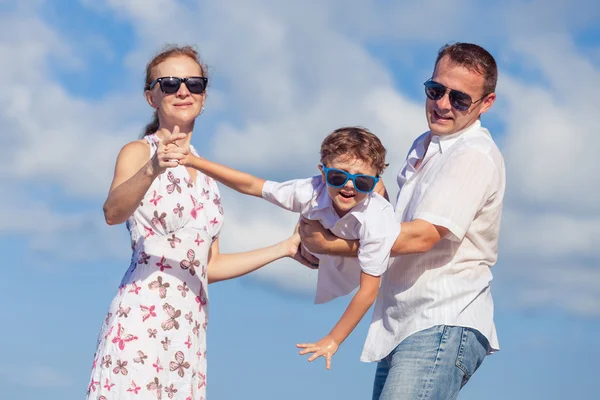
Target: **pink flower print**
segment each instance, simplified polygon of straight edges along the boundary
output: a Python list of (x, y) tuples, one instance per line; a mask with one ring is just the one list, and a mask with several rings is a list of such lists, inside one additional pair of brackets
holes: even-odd
[(90, 391), (95, 392), (96, 390), (96, 385), (99, 385), (100, 383), (100, 381), (96, 381), (92, 379), (89, 385), (87, 390), (89, 394)]
[(191, 178), (189, 179), (186, 177), (184, 177), (184, 180), (187, 185), (188, 188), (192, 188), (194, 186), (193, 181)]
[(157, 373), (164, 369), (161, 364), (160, 361), (159, 357), (158, 356), (156, 362), (152, 365), (156, 370)]
[(137, 285), (137, 284), (134, 280), (132, 287), (133, 285), (132, 289), (129, 290), (129, 293), (136, 293), (134, 294), (139, 295), (139, 291), (141, 290), (141, 287)]
[(196, 353), (197, 359), (200, 360), (202, 356), (202, 353), (199, 349)]
[(127, 318), (129, 313), (131, 309), (131, 307), (129, 307), (125, 308), (121, 307), (121, 303), (119, 306), (119, 310), (117, 312), (118, 316), (123, 318)]
[(150, 201), (155, 207), (157, 206), (159, 201), (163, 196), (161, 195), (157, 195), (157, 191), (155, 190), (154, 189), (152, 199), (150, 199)]
[(110, 368), (112, 364), (112, 360), (111, 355), (107, 355), (105, 356), (104, 356), (101, 362), (101, 365), (105, 368)]
[(193, 276), (197, 273), (195, 269), (200, 266), (200, 262), (199, 260), (195, 260), (195, 253), (192, 249), (188, 249), (187, 256), (188, 260), (184, 260), (180, 262), (180, 267), (185, 270), (189, 269), (190, 274)]
[(184, 207), (179, 204), (181, 203), (177, 203), (177, 206), (173, 209), (173, 213), (179, 217), (180, 218), (182, 218)]
[(171, 182), (170, 184), (166, 186), (167, 193), (170, 194), (176, 191), (181, 194), (182, 190), (180, 184), (180, 180), (179, 178), (175, 178), (173, 173), (170, 170), (167, 174), (167, 179)]
[(146, 385), (147, 390), (151, 391), (155, 391), (157, 396), (157, 399), (160, 400), (162, 399), (162, 384), (159, 383), (159, 381), (158, 377), (155, 377), (153, 381), (152, 381)]
[(104, 395), (100, 395), (102, 396), (99, 396), (98, 400), (107, 400), (107, 399)]
[(120, 350), (124, 350), (125, 346), (125, 343), (127, 343), (138, 339), (138, 337), (134, 335), (130, 334), (125, 335), (124, 332), (124, 327), (122, 327), (120, 323), (118, 324), (117, 335), (112, 339), (112, 343), (118, 343), (118, 346)]
[(210, 197), (210, 192), (208, 190), (204, 189), (203, 189), (201, 193), (201, 196), (208, 200)]
[(109, 380), (107, 379), (109, 378), (105, 378), (105, 385), (103, 387), (109, 391), (110, 391), (113, 386), (115, 386), (115, 384), (111, 384)]
[(187, 346), (188, 349), (190, 349), (192, 344), (191, 339), (192, 338), (188, 335), (187, 341), (183, 343)]
[(199, 379), (198, 387), (199, 391), (206, 383), (206, 375), (199, 372), (198, 375), (198, 381)]
[(184, 377), (185, 371), (185, 369), (189, 369), (191, 367), (190, 366), (189, 362), (185, 361), (184, 354), (183, 352), (179, 351), (177, 351), (174, 356), (175, 360), (169, 363), (169, 367), (171, 372), (177, 371), (177, 372), (180, 377)]
[(146, 231), (145, 236), (146, 239), (151, 236), (154, 236), (155, 234), (152, 228), (151, 228), (144, 226), (143, 226), (145, 230)]
[(195, 240), (194, 240), (197, 245), (198, 246), (199, 246), (206, 241), (204, 241), (204, 240), (200, 238), (199, 234), (197, 232), (197, 236)]
[(125, 361), (117, 360), (115, 368), (113, 369), (113, 373), (115, 374), (119, 374), (119, 373), (125, 376), (128, 374), (128, 371), (126, 367), (128, 363), (128, 361)]
[(165, 219), (167, 214), (163, 212), (159, 215), (156, 209), (153, 214), (154, 216), (151, 221), (151, 223), (155, 228), (160, 224), (164, 230), (168, 229), (167, 228)]
[(131, 384), (131, 388), (127, 389), (127, 392), (132, 392), (137, 395), (141, 389), (141, 387), (137, 386), (137, 384), (132, 380)]
[(141, 310), (144, 314), (142, 320), (143, 323), (151, 317), (156, 317), (157, 315), (155, 312), (155, 305), (151, 305), (150, 307), (142, 305), (140, 305), (140, 308)]
[(105, 320), (105, 324), (108, 325), (109, 321), (113, 314), (110, 312), (108, 312), (106, 317)]
[(148, 331), (149, 334), (149, 338), (156, 338), (157, 333), (157, 329), (155, 329), (149, 328)]
[(200, 325), (198, 321), (195, 321), (195, 324), (193, 330), (192, 329), (193, 334), (194, 334), (199, 338), (200, 329)]
[(206, 305), (208, 300), (206, 294), (205, 290), (203, 289), (203, 285), (201, 285), (200, 288), (200, 292), (198, 296), (197, 295), (195, 299), (199, 306), (199, 311), (202, 311), (202, 307)]
[(190, 194), (190, 198), (192, 202), (192, 208), (190, 212), (190, 214), (192, 217), (192, 218), (196, 219), (198, 215), (198, 211), (202, 210), (204, 207), (202, 203), (197, 201), (195, 197), (191, 195)]
[(220, 214), (222, 215), (224, 214), (223, 209), (219, 195), (215, 194), (215, 196), (213, 200), (213, 202), (217, 207)]
[(191, 325), (193, 321), (193, 314), (191, 310), (189, 313), (185, 314), (185, 318), (189, 323)]
[[(158, 276), (156, 280), (149, 283), (148, 286), (151, 289), (159, 289), (159, 297), (164, 299), (166, 296), (167, 292), (167, 288), (169, 288), (171, 284), (167, 282), (163, 283), (163, 281), (162, 276)], [(169, 266), (168, 266), (169, 269), (171, 267)]]
[(206, 265), (202, 265), (202, 272), (201, 274), (202, 278), (206, 278), (207, 274), (207, 267)]
[(145, 361), (148, 357), (143, 351), (139, 350), (137, 351), (138, 357), (134, 358), (134, 363), (139, 363), (143, 365), (145, 364)]
[(184, 283), (182, 285), (178, 285), (177, 288), (181, 293), (182, 297), (184, 297), (185, 298), (189, 289), (186, 282), (182, 282)]
[(209, 222), (211, 226), (211, 227), (216, 225), (218, 224), (218, 220), (216, 217), (209, 221)]
[(104, 335), (104, 339), (107, 339), (110, 334), (112, 333), (114, 326), (115, 325), (111, 326), (108, 332)]
[(172, 399), (174, 396), (177, 391), (178, 393), (178, 390), (174, 388), (174, 384), (170, 384), (170, 386), (169, 387), (165, 387), (165, 391), (167, 394), (169, 399)]
[(179, 329), (179, 323), (176, 319), (181, 316), (181, 310), (175, 310), (175, 308), (166, 302), (163, 306), (163, 309), (169, 318), (161, 323), (162, 329), (166, 331), (170, 330), (174, 328), (177, 330)]
[(160, 343), (163, 345), (163, 349), (166, 351), (168, 351), (168, 348), (171, 343), (171, 340), (166, 337), (165, 335), (165, 339)]
[(176, 234), (172, 234), (172, 237), (167, 239), (170, 243), (171, 248), (175, 248), (177, 243), (181, 243), (181, 240), (174, 235)]
[(145, 264), (147, 265), (150, 258), (150, 257), (148, 254), (143, 251), (140, 253), (140, 257), (138, 260), (138, 264)]
[(161, 272), (164, 272), (165, 269), (168, 269), (173, 268), (167, 263), (166, 262), (166, 258), (163, 256), (161, 256), (161, 260), (155, 264), (160, 268)]

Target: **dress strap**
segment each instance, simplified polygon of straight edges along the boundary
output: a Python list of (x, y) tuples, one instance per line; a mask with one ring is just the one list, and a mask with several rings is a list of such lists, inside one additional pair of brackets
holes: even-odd
[(152, 157), (157, 150), (159, 139), (154, 132), (153, 134), (149, 134), (144, 136), (145, 140), (147, 141), (150, 146), (150, 157)]

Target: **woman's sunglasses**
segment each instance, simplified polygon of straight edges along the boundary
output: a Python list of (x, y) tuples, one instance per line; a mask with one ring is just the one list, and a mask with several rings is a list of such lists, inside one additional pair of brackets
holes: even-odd
[(484, 99), (488, 95), (485, 95), (477, 101), (472, 101), (472, 99), (469, 95), (457, 90), (451, 89), (441, 84), (430, 79), (424, 83), (425, 87), (425, 93), (428, 99), (436, 101), (439, 100), (449, 91), (449, 99), (452, 107), (460, 111), (466, 111), (474, 104)]
[(373, 191), (380, 177), (361, 174), (351, 174), (345, 171), (333, 168), (328, 168), (323, 165), (321, 166), (325, 174), (327, 184), (332, 187), (337, 188), (341, 188), (346, 184), (348, 180), (352, 180), (354, 187), (358, 192), (369, 193)]
[(174, 77), (170, 76), (168, 77), (161, 77), (154, 80), (147, 88), (147, 90), (152, 90), (154, 86), (158, 83), (162, 92), (166, 94), (173, 94), (178, 91), (182, 83), (184, 83), (189, 91), (194, 94), (203, 94), (206, 88), (208, 79), (205, 77), (194, 76), (185, 78)]

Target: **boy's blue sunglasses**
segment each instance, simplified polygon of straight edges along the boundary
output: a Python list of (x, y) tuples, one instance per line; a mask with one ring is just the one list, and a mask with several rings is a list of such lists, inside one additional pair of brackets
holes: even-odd
[(373, 191), (380, 178), (381, 177), (361, 174), (351, 174), (343, 170), (332, 168), (328, 168), (322, 164), (322, 166), (326, 179), (326, 183), (330, 186), (336, 188), (341, 188), (346, 184), (348, 180), (352, 180), (354, 187), (358, 192), (369, 193)]

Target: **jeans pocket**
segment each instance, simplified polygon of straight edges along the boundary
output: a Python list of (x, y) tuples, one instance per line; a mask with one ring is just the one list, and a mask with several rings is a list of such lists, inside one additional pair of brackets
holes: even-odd
[(487, 350), (489, 345), (487, 339), (480, 333), (476, 330), (469, 328), (463, 327), (461, 334), (460, 344), (455, 364), (457, 367), (463, 371), (463, 377), (462, 385), (463, 387), (479, 367), (487, 354)]

